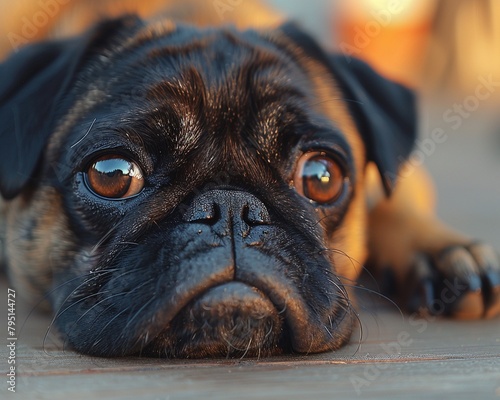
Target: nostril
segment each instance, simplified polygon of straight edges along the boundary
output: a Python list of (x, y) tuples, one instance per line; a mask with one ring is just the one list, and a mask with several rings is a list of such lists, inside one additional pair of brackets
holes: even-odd
[(251, 198), (243, 205), (241, 217), (244, 222), (251, 226), (267, 224), (271, 223), (270, 222), (270, 216), (268, 211), (266, 207), (259, 201), (253, 198)]
[(243, 230), (248, 230), (249, 227), (259, 225), (270, 224), (271, 220), (269, 213), (265, 205), (261, 201), (251, 194), (242, 191), (214, 190), (205, 193), (195, 198), (183, 214), (183, 221), (193, 223), (202, 223), (212, 225), (222, 222), (221, 226), (222, 230), (230, 224), (234, 224), (241, 225)]
[(217, 222), (220, 218), (220, 209), (218, 205), (212, 201), (204, 201), (199, 203), (196, 207), (191, 207), (184, 213), (183, 217), (184, 221), (189, 222), (196, 222), (205, 223), (211, 225)]

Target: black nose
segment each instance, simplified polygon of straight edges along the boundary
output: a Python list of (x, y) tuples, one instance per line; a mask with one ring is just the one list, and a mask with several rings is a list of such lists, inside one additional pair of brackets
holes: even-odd
[(184, 221), (211, 225), (215, 232), (222, 234), (226, 232), (231, 226), (235, 228), (239, 227), (243, 235), (249, 231), (251, 227), (258, 225), (265, 225), (270, 223), (270, 218), (269, 213), (265, 205), (256, 197), (248, 192), (233, 190), (211, 190), (200, 195), (194, 199), (186, 211), (183, 216)]

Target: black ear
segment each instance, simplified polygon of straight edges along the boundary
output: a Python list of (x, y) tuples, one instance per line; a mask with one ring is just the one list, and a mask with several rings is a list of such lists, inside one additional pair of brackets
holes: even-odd
[(392, 191), (397, 178), (397, 174), (400, 166), (406, 159), (413, 148), (417, 134), (417, 117), (415, 96), (412, 91), (401, 85), (385, 78), (378, 74), (367, 64), (357, 59), (352, 58), (348, 61), (343, 55), (330, 56), (330, 67), (337, 80), (344, 95), (358, 128), (364, 139), (369, 160), (376, 162), (387, 194)]
[(413, 148), (417, 133), (417, 116), (415, 96), (412, 91), (402, 85), (382, 77), (363, 61), (353, 58), (348, 59), (342, 55), (333, 55), (325, 53), (310, 36), (306, 34), (292, 22), (284, 25), (281, 30), (298, 45), (309, 56), (325, 64), (334, 77), (342, 93), (359, 131), (365, 141), (368, 160), (375, 162), (380, 172), (386, 193), (390, 194), (395, 184), (400, 165), (406, 159)]
[(103, 22), (81, 36), (67, 40), (43, 42), (30, 45), (20, 50), (0, 65), (0, 194), (8, 200), (19, 194), (32, 176), (50, 135), (56, 127), (57, 117), (70, 102), (68, 98), (62, 98), (67, 94), (76, 75), (92, 51), (105, 45), (108, 40), (124, 27), (136, 24), (139, 19), (132, 17), (124, 17), (119, 19)]

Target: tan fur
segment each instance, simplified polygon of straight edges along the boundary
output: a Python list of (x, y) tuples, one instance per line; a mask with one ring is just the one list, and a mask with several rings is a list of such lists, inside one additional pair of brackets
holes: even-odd
[[(349, 284), (353, 284), (361, 272), (364, 263), (367, 257), (367, 218), (364, 179), (364, 167), (366, 160), (364, 145), (352, 119), (340, 91), (333, 80), (324, 77), (330, 76), (322, 65), (315, 64), (309, 66), (309, 70), (315, 84), (321, 110), (326, 115), (330, 117), (344, 134), (353, 152), (356, 170), (356, 184), (354, 190), (355, 195), (352, 200), (348, 211), (343, 220), (341, 225), (330, 239), (330, 247), (333, 251), (332, 255), (337, 274)], [(334, 251), (341, 249), (341, 253)]]
[[(336, 274), (348, 284), (352, 284), (360, 274), (363, 265), (367, 257), (367, 218), (365, 197), (364, 172), (366, 160), (364, 144), (353, 120), (348, 111), (341, 92), (324, 65), (307, 57), (300, 49), (293, 47), (292, 51), (298, 55), (297, 59), (302, 63), (314, 85), (314, 89), (318, 99), (316, 106), (321, 114), (330, 117), (344, 134), (353, 152), (357, 176), (356, 178), (355, 195), (341, 224), (331, 237), (327, 238), (329, 246), (328, 251), (333, 264), (336, 270)], [(320, 218), (324, 221), (328, 219), (327, 214)], [(280, 37), (273, 40), (280, 40)]]
[[(72, 238), (66, 219), (61, 211), (61, 199), (54, 189), (46, 188), (29, 197), (20, 196), (11, 201), (0, 200), (0, 266), (8, 265), (9, 279), (23, 297), (34, 302), (39, 301), (51, 288), (52, 266), (65, 264), (64, 259), (70, 258)], [(252, 27), (269, 27), (278, 26), (283, 20), (279, 14), (269, 10), (258, 1), (244, 2), (232, 8), (218, 9), (210, 2), (191, 0), (184, 0), (181, 5), (177, 1), (159, 0), (138, 1), (134, 0), (71, 0), (71, 2), (54, 0), (58, 2), (58, 13), (42, 27), (37, 27), (36, 35), (25, 39), (30, 42), (53, 38), (63, 38), (80, 33), (96, 22), (105, 17), (113, 17), (129, 13), (136, 13), (146, 18), (156, 15), (165, 15), (173, 20), (205, 26), (211, 25), (230, 24), (242, 29)], [(25, 18), (31, 20), (36, 13), (43, 11), (39, 2), (32, 0), (22, 0), (18, 2), (0, 1), (0, 60), (14, 50), (8, 39), (10, 32), (21, 36), (20, 23)], [(90, 87), (88, 92), (78, 99), (72, 109), (54, 132), (47, 147), (46, 157), (51, 160), (51, 153), (59, 148), (66, 133), (86, 111), (100, 101), (102, 94)], [(160, 23), (149, 25), (142, 35), (137, 35), (134, 40), (174, 29), (175, 25), (164, 18)], [(124, 46), (133, 46), (135, 43), (125, 43)]]
[[(354, 155), (356, 171), (355, 196), (346, 215), (335, 233), (329, 240), (329, 252), (338, 274), (348, 285), (357, 278), (369, 254), (376, 268), (391, 266), (399, 282), (403, 282), (417, 254), (423, 252), (433, 255), (449, 246), (469, 243), (468, 239), (443, 225), (434, 215), (434, 194), (429, 178), (423, 170), (418, 168), (408, 174), (403, 174), (391, 198), (385, 197), (379, 175), (374, 166), (366, 164), (364, 144), (339, 90), (324, 66), (305, 57), (302, 61), (312, 80), (318, 99), (317, 106), (322, 113), (330, 117), (345, 135)], [(71, 238), (66, 219), (61, 211), (61, 201), (54, 189), (43, 189), (28, 200), (21, 196), (10, 202), (0, 202), (0, 262), (3, 254), (8, 258), (12, 281), (26, 296), (37, 297), (49, 289), (53, 265), (63, 265), (71, 251)], [(203, 25), (232, 23), (239, 27), (274, 27), (282, 21), (281, 15), (269, 11), (257, 2), (244, 2), (220, 16), (211, 2), (185, 1), (180, 8), (171, 9), (171, 2), (160, 0), (138, 2), (134, 1), (103, 0), (97, 1), (75, 0), (70, 7), (61, 7), (60, 15), (39, 31), (34, 41), (50, 36), (63, 36), (80, 31), (103, 16), (114, 16), (126, 11), (133, 11), (147, 17), (161, 10), (174, 19), (188, 21)], [(49, 154), (59, 147), (67, 131), (85, 111), (99, 101), (99, 93), (94, 93), (90, 87), (88, 92), (78, 100), (72, 110), (61, 123), (52, 137), (48, 147)], [(18, 1), (12, 9), (14, 16), (6, 19), (0, 29), (4, 38), (13, 27), (12, 22), (21, 15), (32, 14), (38, 5), (33, 0)], [(0, 43), (0, 58), (11, 50), (4, 43)], [(7, 15), (5, 4), (0, 2), (0, 15)], [(171, 23), (167, 23), (155, 29), (172, 29)], [(146, 34), (153, 35), (154, 29)], [(276, 36), (275, 40), (285, 40)], [(196, 13), (186, 12), (195, 9)]]
[[(412, 269), (417, 268), (421, 254), (436, 259), (443, 256), (443, 250), (455, 247), (453, 252), (448, 253), (447, 257), (453, 261), (449, 263), (437, 262), (433, 264), (443, 276), (456, 276), (455, 268), (464, 268), (463, 262), (473, 265), (492, 250), (481, 245), (482, 255), (475, 251), (470, 252), (465, 249), (473, 242), (470, 238), (448, 227), (435, 216), (434, 207), (434, 190), (429, 176), (422, 167), (418, 167), (407, 177), (401, 178), (392, 197), (381, 199), (369, 214), (369, 250), (371, 265), (375, 267), (375, 276), (388, 267), (394, 272), (397, 286), (405, 288)], [(482, 290), (464, 292), (453, 312), (454, 317), (460, 319), (475, 319), (483, 317), (492, 318), (500, 314), (500, 306), (485, 308)], [(496, 289), (493, 296), (496, 300), (492, 304), (499, 304), (500, 290)], [(493, 269), (498, 267), (495, 261), (488, 263)], [(495, 255), (491, 253), (491, 260), (495, 260)]]
[[(364, 145), (337, 87), (324, 66), (305, 57), (298, 57), (305, 63), (305, 67), (314, 83), (316, 92), (319, 99), (318, 104), (319, 111), (329, 116), (341, 129), (353, 151), (357, 171), (355, 196), (341, 226), (329, 240), (329, 249), (333, 263), (340, 277), (351, 283), (357, 278), (368, 255), (367, 249), (370, 242), (376, 254), (387, 254), (387, 241), (378, 242), (369, 241), (368, 233), (367, 195), (365, 195), (365, 156)], [(232, 10), (224, 13), (222, 19), (211, 2), (186, 1), (173, 7), (170, 3), (163, 0), (154, 0), (146, 2), (109, 0), (91, 1), (75, 0), (69, 5), (61, 9), (61, 15), (53, 20), (49, 29), (40, 31), (40, 35), (63, 37), (83, 31), (89, 25), (104, 16), (116, 16), (125, 12), (136, 12), (140, 15), (147, 17), (159, 10), (176, 20), (182, 20), (202, 25), (219, 25), (225, 23), (232, 23), (241, 28), (250, 27), (273, 27), (282, 21), (281, 16), (268, 10), (258, 2), (243, 2)], [(55, 132), (48, 146), (48, 156), (61, 145), (61, 141), (77, 119), (90, 107), (94, 106), (102, 96), (90, 90), (78, 102)], [(371, 230), (372, 234), (380, 238), (385, 236), (379, 234), (375, 235), (375, 231), (389, 231), (382, 215), (379, 223), (377, 216), (390, 207), (398, 208), (398, 200), (405, 197), (406, 186), (411, 189), (412, 183), (408, 184), (398, 190), (398, 194), (393, 201), (381, 202), (386, 205), (379, 207), (370, 219), (375, 225)], [(48, 219), (45, 229), (51, 230), (60, 228), (60, 221), (54, 220), (55, 226)], [(16, 204), (9, 206), (9, 214), (17, 215), (22, 208)], [(10, 249), (18, 260), (22, 259), (18, 249), (26, 244)], [(405, 255), (393, 254), (398, 262), (413, 250), (405, 249)], [(53, 201), (50, 197), (40, 196), (40, 207), (45, 207), (42, 200)], [(373, 196), (374, 186), (382, 194), (380, 181), (370, 188)], [(26, 6), (31, 5), (35, 11), (37, 3), (24, 1)], [(13, 226), (19, 227), (25, 217), (19, 217), (20, 221)], [(16, 267), (11, 265), (13, 269), (23, 268), (20, 260)], [(408, 236), (404, 234), (397, 237), (401, 241)], [(165, 26), (163, 21), (160, 29), (172, 29)], [(29, 13), (29, 6), (22, 12)], [(43, 277), (49, 273), (42, 273)], [(194, 8), (197, 12), (191, 13)]]
[[(325, 83), (325, 77), (329, 76), (324, 66), (312, 61), (304, 61), (312, 79), (319, 99), (319, 111), (327, 115), (336, 122), (345, 135), (354, 152), (358, 174), (355, 191), (356, 195), (347, 214), (335, 235), (329, 238), (329, 250), (332, 261), (341, 277), (351, 284), (358, 276), (367, 257), (367, 216), (365, 203), (363, 174), (365, 160), (364, 145), (347, 110), (341, 94), (332, 79)], [(225, 12), (222, 20), (211, 2), (186, 1), (181, 7), (173, 8), (163, 0), (140, 3), (130, 0), (118, 3), (114, 0), (105, 0), (97, 2), (76, 1), (69, 7), (65, 7), (60, 16), (53, 24), (49, 32), (41, 32), (42, 35), (55, 36), (65, 36), (79, 32), (103, 15), (118, 15), (123, 11), (138, 11), (140, 15), (147, 16), (160, 7), (168, 16), (202, 25), (218, 25), (230, 22), (240, 28), (251, 27), (275, 27), (283, 20), (280, 15), (270, 11), (258, 2), (243, 2), (232, 11)], [(35, 290), (29, 282), (36, 273), (40, 276), (40, 290), (46, 289), (51, 272), (42, 266), (49, 266), (51, 262), (39, 262), (47, 258), (42, 248), (35, 250), (39, 246), (46, 245), (45, 241), (37, 240), (24, 257), (22, 253), (28, 244), (22, 241), (8, 248), (9, 260), (12, 256), (19, 261), (11, 263), (9, 267), (16, 272), (13, 276), (14, 280), (26, 288), (26, 293), (31, 293)], [(75, 105), (53, 134), (48, 146), (47, 156), (58, 149), (66, 133), (80, 116), (90, 107), (94, 106), (102, 96), (89, 90)], [(8, 214), (16, 216), (17, 222), (9, 221), (10, 236), (18, 229), (22, 228), (23, 221), (32, 217), (16, 200), (9, 204)], [(44, 220), (46, 232), (65, 231), (64, 222), (57, 219), (48, 217)], [(42, 195), (37, 198), (38, 208), (49, 208), (54, 200), (49, 196)], [(43, 267), (35, 272), (26, 267), (32, 259), (41, 260), (33, 263)], [(193, 9), (194, 2), (199, 6), (196, 13), (185, 12)], [(158, 29), (167, 29), (164, 21)], [(27, 269), (24, 273), (18, 272)]]
[(53, 266), (63, 265), (71, 254), (73, 244), (72, 237), (65, 214), (61, 210), (62, 206), (60, 195), (52, 188), (45, 188), (33, 194), (33, 198), (26, 199), (26, 196), (18, 196), (14, 200), (3, 203), (5, 212), (4, 218), (6, 223), (5, 236), (5, 255), (8, 260), (8, 272), (10, 280), (21, 296), (32, 301), (39, 301), (51, 288)]
[(422, 167), (417, 167), (407, 176), (400, 178), (393, 194), (390, 198), (380, 197), (378, 190), (381, 184), (377, 173), (368, 173), (369, 178), (367, 185), (371, 191), (370, 195), (379, 198), (369, 216), (369, 252), (371, 260), (378, 266), (392, 266), (400, 283), (404, 280), (418, 252), (425, 252), (431, 254), (436, 254), (444, 248), (454, 245), (464, 245), (470, 242), (468, 238), (450, 229), (437, 219), (434, 212), (435, 202), (433, 185), (427, 173)]

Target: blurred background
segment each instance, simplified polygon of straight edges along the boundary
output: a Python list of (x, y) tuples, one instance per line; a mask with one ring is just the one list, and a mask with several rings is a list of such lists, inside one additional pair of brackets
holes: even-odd
[[(347, 58), (356, 57), (366, 60), (379, 72), (416, 90), (419, 95), (420, 137), (411, 160), (415, 163), (425, 163), (434, 175), (439, 192), (438, 209), (441, 216), (451, 224), (477, 237), (490, 241), (500, 249), (500, 0), (261, 0), (288, 18), (296, 20), (318, 40), (327, 50), (340, 52)], [(142, 15), (149, 15), (170, 0), (16, 0), (0, 0), (0, 59), (25, 42), (42, 39), (52, 32), (61, 15), (73, 7), (73, 19), (69, 19), (69, 30), (78, 31), (85, 21), (95, 18), (96, 8), (111, 8), (109, 4), (127, 5), (130, 10), (140, 9)], [(254, 24), (258, 2), (254, 0), (200, 0), (196, 5), (207, 13), (215, 14), (216, 22), (228, 22), (238, 9), (242, 15), (248, 15)], [(180, 4), (191, 4), (189, 0), (184, 0)], [(437, 135), (445, 140), (436, 141)]]

